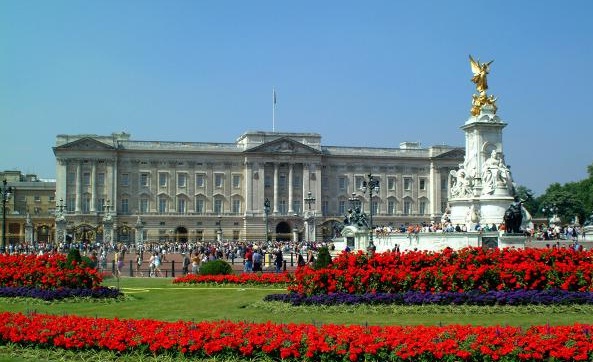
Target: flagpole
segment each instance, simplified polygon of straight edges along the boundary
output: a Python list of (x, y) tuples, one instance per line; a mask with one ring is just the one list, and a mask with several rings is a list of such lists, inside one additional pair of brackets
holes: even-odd
[(272, 131), (275, 132), (275, 117), (276, 99), (276, 95), (275, 88), (273, 88), (273, 120), (272, 118), (273, 123), (273, 127)]

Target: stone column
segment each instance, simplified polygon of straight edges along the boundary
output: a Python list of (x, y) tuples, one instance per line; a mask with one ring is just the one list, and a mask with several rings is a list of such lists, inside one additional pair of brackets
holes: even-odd
[(26, 216), (25, 227), (25, 244), (29, 245), (33, 245), (33, 225), (29, 214), (28, 212)]
[(293, 163), (289, 163), (288, 184), (288, 212), (290, 216), (294, 213), (293, 206), (293, 170), (294, 166)]
[(274, 193), (273, 198), (273, 214), (277, 214), (279, 212), (278, 207), (279, 209), (279, 205), (278, 203), (279, 199), (278, 180), (279, 176), (278, 163), (274, 163), (274, 177), (273, 184), (274, 182), (273, 189)]
[(437, 199), (437, 191), (440, 186), (440, 176), (433, 160), (430, 164), (429, 185), (429, 191), (430, 213), (430, 217), (432, 221), (436, 220), (438, 214), (439, 214), (438, 210)]
[(245, 189), (244, 193), (245, 197), (245, 214), (251, 214), (253, 211), (253, 172), (253, 164), (250, 162), (245, 162)]
[(59, 212), (56, 216), (55, 238), (54, 238), (56, 246), (58, 246), (66, 241), (66, 227), (67, 223), (65, 219), (65, 218), (61, 212)]
[(92, 164), (90, 181), (91, 183), (91, 195), (90, 206), (90, 210), (93, 214), (96, 210), (95, 204), (97, 195), (96, 194), (96, 161), (92, 160)]
[(82, 184), (81, 180), (82, 176), (81, 167), (80, 161), (77, 161), (76, 170), (75, 191), (76, 189), (75, 198), (75, 213), (79, 214), (80, 212), (81, 214), (81, 204), (82, 188)]
[(137, 250), (142, 250), (143, 248), (143, 232), (144, 226), (140, 217), (141, 216), (138, 216), (137, 221), (135, 225), (135, 246)]
[(302, 185), (302, 194), (301, 203), (303, 206), (303, 210), (305, 210), (305, 204), (304, 199), (307, 195), (307, 193), (310, 189), (310, 179), (309, 164), (303, 164)]
[(67, 160), (62, 158), (56, 158), (56, 190), (55, 199), (58, 200), (63, 199), (61, 200), (66, 200), (66, 196), (67, 174)]

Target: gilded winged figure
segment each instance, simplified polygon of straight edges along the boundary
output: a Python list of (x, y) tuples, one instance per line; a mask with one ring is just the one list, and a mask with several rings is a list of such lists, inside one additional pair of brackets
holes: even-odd
[(486, 63), (480, 63), (479, 60), (474, 60), (470, 54), (469, 57), (472, 72), (474, 75), (472, 78), (472, 82), (476, 84), (476, 88), (480, 95), (484, 95), (487, 88), (488, 90), (487, 79), (487, 75), (489, 72), (489, 67), (493, 60)]

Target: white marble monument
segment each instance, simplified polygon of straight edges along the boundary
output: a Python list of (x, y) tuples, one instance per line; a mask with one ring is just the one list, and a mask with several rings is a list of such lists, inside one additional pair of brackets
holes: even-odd
[[(515, 189), (510, 169), (506, 163), (503, 150), (502, 131), (506, 125), (497, 114), (496, 97), (486, 95), (487, 84), (486, 79), (491, 62), (483, 63), (476, 61), (470, 55), (470, 62), (474, 76), (472, 80), (476, 85), (478, 93), (473, 95), (471, 115), (461, 128), (465, 133), (465, 146), (466, 152), (464, 161), (457, 170), (450, 171), (449, 180), (449, 212), (447, 216), (454, 225), (465, 225), (468, 230), (475, 230), (477, 223), (482, 226), (503, 223), (504, 213), (514, 201)], [(523, 210), (524, 222), (530, 222), (530, 216)]]

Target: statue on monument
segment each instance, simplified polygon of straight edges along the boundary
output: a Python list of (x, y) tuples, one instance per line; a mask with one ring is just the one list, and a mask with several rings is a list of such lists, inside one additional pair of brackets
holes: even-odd
[(495, 114), (497, 109), (496, 102), (497, 99), (492, 95), (488, 96), (485, 91), (488, 89), (487, 76), (489, 72), (492, 61), (485, 63), (480, 63), (479, 60), (474, 60), (471, 55), (469, 56), (471, 69), (474, 76), (471, 78), (472, 82), (476, 84), (476, 89), (478, 93), (472, 96), (472, 103), (471, 114), (475, 116), (479, 115), (484, 105), (490, 105)]
[(451, 180), (451, 185), (450, 189), (451, 197), (456, 198), (460, 198), (472, 196), (473, 192), (473, 180), (472, 176), (467, 173), (465, 169), (463, 164), (460, 164), (458, 170), (450, 170)]
[(490, 65), (493, 61), (493, 60), (489, 62), (485, 63), (481, 63), (473, 59), (471, 55), (469, 55), (470, 63), (472, 71), (474, 75), (472, 78), (472, 82), (476, 84), (476, 88), (480, 95), (485, 94), (488, 88), (487, 81), (487, 75), (490, 69)]
[(521, 233), (521, 227), (523, 219), (523, 213), (522, 200), (516, 195), (513, 202), (506, 211), (503, 218), (505, 225), (505, 229), (507, 233)]
[(496, 150), (493, 150), (490, 157), (485, 161), (482, 167), (482, 176), (483, 194), (493, 194), (496, 188), (501, 187), (505, 187), (512, 191), (513, 187), (509, 168), (506, 166)]

